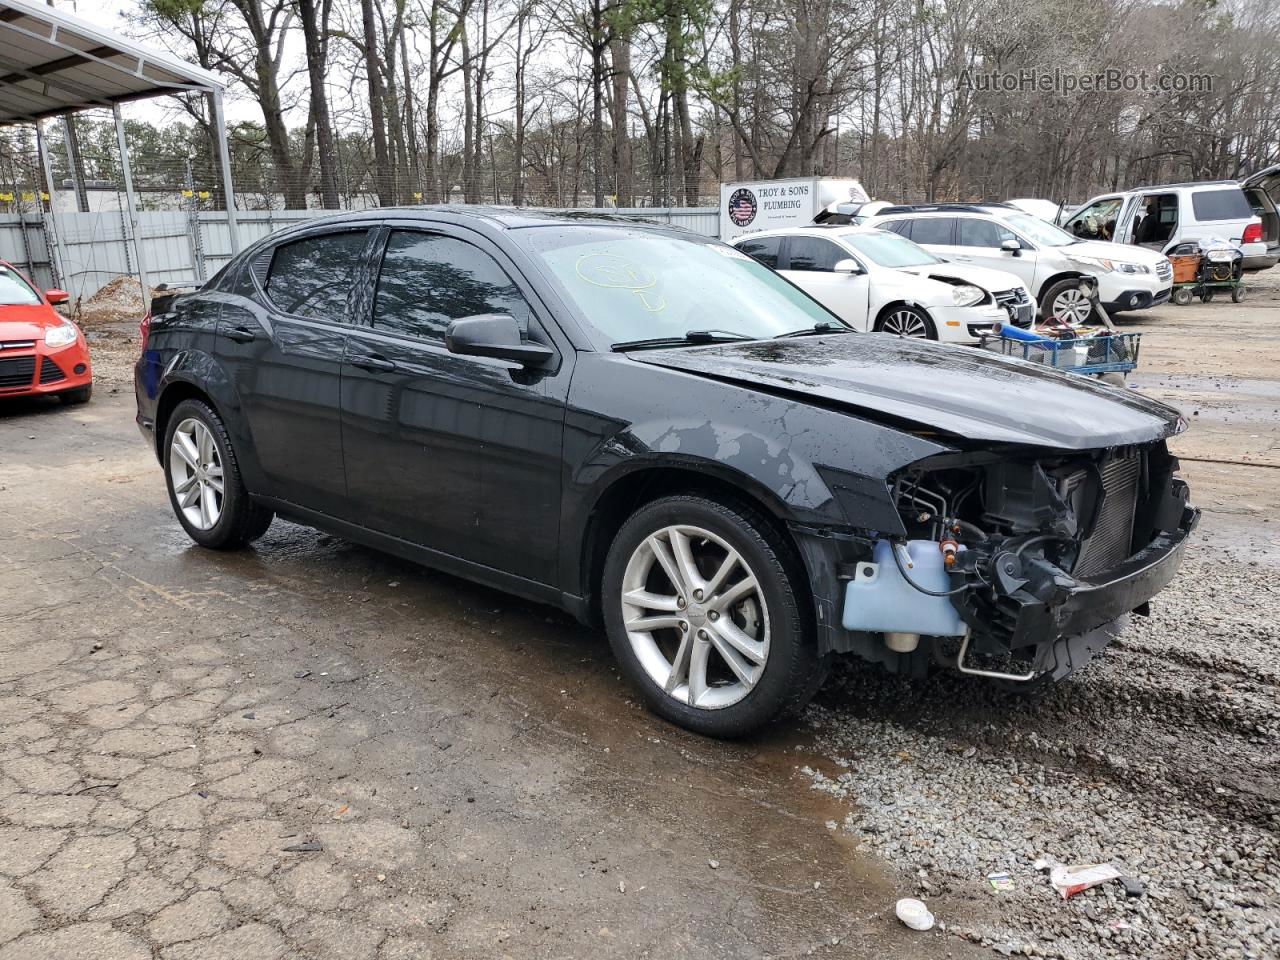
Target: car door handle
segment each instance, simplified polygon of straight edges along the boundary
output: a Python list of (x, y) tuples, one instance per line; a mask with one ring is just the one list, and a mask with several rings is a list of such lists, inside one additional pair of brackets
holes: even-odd
[(224, 336), (236, 342), (243, 343), (247, 343), (256, 339), (256, 333), (252, 330), (245, 327), (235, 327), (228, 330), (224, 331)]
[(389, 372), (396, 370), (396, 363), (384, 357), (376, 355), (350, 357), (349, 361), (353, 366), (370, 371)]

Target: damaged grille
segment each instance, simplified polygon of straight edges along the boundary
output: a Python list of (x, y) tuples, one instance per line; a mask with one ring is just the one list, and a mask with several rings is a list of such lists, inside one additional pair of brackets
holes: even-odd
[(1110, 457), (1100, 466), (1101, 482), (1101, 502), (1091, 536), (1082, 545), (1081, 552), (1073, 571), (1076, 576), (1086, 576), (1113, 567), (1129, 557), (1132, 541), (1141, 461), (1136, 451)]
[(1002, 291), (994, 291), (992, 295), (997, 305), (1005, 309), (1009, 314), (1016, 326), (1023, 327), (1028, 326), (1032, 319), (1032, 312), (1029, 298), (1025, 289), (1021, 287)]

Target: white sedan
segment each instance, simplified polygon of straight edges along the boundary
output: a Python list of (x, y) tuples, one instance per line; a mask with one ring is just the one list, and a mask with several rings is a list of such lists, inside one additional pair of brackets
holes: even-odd
[(1027, 327), (1035, 316), (1036, 302), (1020, 279), (1004, 271), (943, 261), (910, 240), (893, 233), (862, 226), (814, 227), (782, 229), (746, 235), (735, 240), (734, 246), (782, 274), (858, 331), (874, 331), (959, 343), (973, 343), (997, 321)]

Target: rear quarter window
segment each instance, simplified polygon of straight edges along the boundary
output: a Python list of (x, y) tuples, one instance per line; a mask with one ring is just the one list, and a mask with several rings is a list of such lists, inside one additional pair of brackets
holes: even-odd
[(1197, 221), (1223, 221), (1249, 219), (1253, 216), (1253, 212), (1242, 190), (1237, 187), (1192, 192), (1192, 206), (1194, 215)]

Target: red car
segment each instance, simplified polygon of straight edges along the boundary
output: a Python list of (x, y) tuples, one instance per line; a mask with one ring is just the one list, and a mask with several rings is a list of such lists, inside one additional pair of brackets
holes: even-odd
[(78, 404), (90, 400), (92, 388), (92, 374), (87, 342), (77, 325), (57, 313), (52, 307), (68, 301), (68, 293), (60, 290), (48, 290), (42, 294), (11, 264), (0, 260), (0, 399), (11, 396), (56, 395), (65, 403)]

